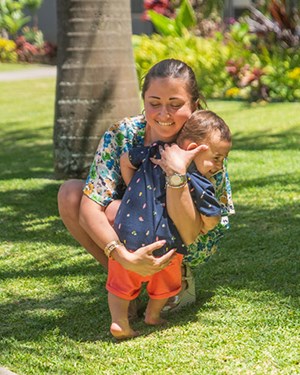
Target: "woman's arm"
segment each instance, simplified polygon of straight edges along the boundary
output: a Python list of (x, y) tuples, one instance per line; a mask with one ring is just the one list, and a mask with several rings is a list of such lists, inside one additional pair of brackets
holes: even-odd
[(175, 188), (167, 187), (167, 200), (166, 202), (168, 214), (173, 221), (183, 241), (187, 245), (192, 244), (200, 233), (204, 234), (215, 227), (220, 222), (220, 216), (215, 216), (209, 217), (199, 213), (193, 202), (187, 183), (183, 188)]
[[(204, 234), (215, 227), (220, 222), (220, 216), (213, 216), (209, 217), (200, 213), (195, 206), (187, 184), (180, 188), (167, 187), (167, 202), (166, 200), (168, 214), (173, 221), (182, 239), (186, 245), (192, 244), (199, 234)], [(156, 159), (152, 160), (154, 163), (159, 165), (163, 169), (167, 176), (174, 174), (174, 172), (185, 175), (188, 167), (194, 158), (199, 152), (207, 150), (207, 145), (201, 145), (190, 151), (182, 150), (178, 145), (174, 144), (170, 146), (165, 146), (165, 149), (161, 149), (161, 159)]]
[[(158, 249), (164, 245), (164, 241), (158, 241), (150, 245), (141, 248), (132, 253), (127, 250), (124, 246), (119, 246), (111, 252), (112, 257), (116, 260), (125, 268), (138, 273), (143, 276), (154, 274), (168, 265), (175, 251), (171, 251), (159, 258), (155, 258), (152, 254), (154, 250)], [(107, 244), (114, 240), (118, 241), (118, 236), (108, 221), (105, 214), (105, 208), (84, 195), (83, 196), (81, 202), (79, 216), (80, 225), (100, 248), (104, 249)]]

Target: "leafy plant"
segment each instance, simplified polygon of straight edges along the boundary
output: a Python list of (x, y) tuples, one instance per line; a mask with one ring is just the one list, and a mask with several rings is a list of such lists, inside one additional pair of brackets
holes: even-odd
[(279, 46), (273, 46), (271, 50), (263, 46), (259, 49), (255, 48), (258, 36), (248, 32), (248, 25), (235, 23), (225, 35), (217, 33), (214, 38), (202, 38), (187, 31), (183, 37), (165, 36), (155, 34), (148, 36), (134, 36), (133, 41), (135, 57), (138, 75), (141, 81), (146, 71), (159, 60), (167, 58), (178, 58), (189, 64), (195, 71), (200, 90), (206, 98), (239, 99), (250, 101), (300, 101), (300, 51), (296, 49), (284, 49)]
[(253, 6), (249, 6), (250, 12), (250, 16), (246, 18), (251, 32), (256, 34), (259, 36), (258, 43), (270, 46), (272, 48), (273, 43), (280, 43), (283, 48), (293, 47), (298, 48), (300, 41), (300, 28), (298, 25), (299, 13), (293, 8), (288, 7), (287, 2), (283, 0), (271, 0), (268, 10), (269, 10), (269, 14), (264, 14)]
[(27, 8), (32, 12), (36, 12), (41, 6), (43, 2), (43, 0), (21, 0), (23, 7)]
[(173, 5), (170, 0), (144, 0), (144, 5), (145, 11), (142, 18), (146, 20), (149, 20), (148, 11), (152, 10), (167, 17), (172, 18), (174, 17), (175, 13)]
[(34, 60), (34, 56), (39, 54), (39, 49), (35, 46), (27, 41), (26, 40), (24, 36), (19, 36), (16, 40), (17, 49), (16, 50), (17, 53), (20, 61), (25, 62), (33, 62)]
[(21, 1), (13, 0), (0, 0), (0, 28), (2, 36), (8, 39), (9, 36), (15, 38), (19, 30), (32, 19), (24, 14), (24, 9), (27, 8), (32, 12), (34, 17), (36, 26), (37, 26), (37, 20), (34, 14), (41, 5), (43, 0), (19, 0)]
[(138, 75), (141, 81), (146, 71), (155, 63), (160, 60), (167, 58), (177, 58), (189, 64), (195, 71), (200, 89), (206, 97), (219, 98), (223, 96), (223, 90), (231, 85), (230, 77), (225, 69), (226, 62), (230, 57), (228, 47), (224, 44), (217, 40), (212, 38), (204, 38), (198, 37), (188, 32), (184, 37), (163, 36), (158, 34), (154, 34), (149, 37), (145, 35), (141, 36), (133, 35), (134, 52)]
[(0, 3), (0, 27), (2, 31), (2, 35), (8, 36), (8, 34), (15, 36), (19, 29), (23, 26), (30, 21), (31, 17), (24, 15), (23, 11), (23, 7), (22, 3), (18, 1), (6, 0), (2, 0)]
[(38, 29), (35, 27), (30, 28), (29, 26), (25, 26), (22, 30), (22, 33), (26, 40), (28, 42), (39, 48), (42, 48), (44, 45), (44, 37), (42, 31)]
[(170, 18), (162, 14), (157, 13), (155, 10), (148, 10), (147, 13), (155, 28), (159, 33), (165, 36), (183, 36), (186, 31), (190, 28), (196, 25), (196, 18), (195, 13), (189, 1), (190, 0), (182, 0), (180, 7), (176, 11), (175, 18)]
[(2, 38), (0, 38), (0, 62), (16, 62), (18, 58), (16, 51), (16, 45), (14, 41), (9, 40)]

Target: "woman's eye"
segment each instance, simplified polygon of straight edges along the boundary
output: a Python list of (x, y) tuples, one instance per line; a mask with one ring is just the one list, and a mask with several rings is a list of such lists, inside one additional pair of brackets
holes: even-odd
[(157, 103), (150, 103), (151, 106), (155, 108), (159, 106), (161, 104)]
[(172, 103), (171, 106), (172, 108), (176, 108), (176, 109), (181, 107), (183, 105), (176, 103)]

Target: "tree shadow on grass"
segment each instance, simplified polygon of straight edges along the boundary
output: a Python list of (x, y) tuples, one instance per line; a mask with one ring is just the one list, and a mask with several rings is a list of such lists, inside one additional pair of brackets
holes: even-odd
[(244, 189), (249, 189), (253, 188), (257, 189), (259, 188), (263, 189), (267, 187), (269, 189), (272, 187), (274, 191), (274, 202), (276, 202), (276, 191), (283, 191), (283, 190), (287, 192), (292, 191), (292, 192), (299, 191), (300, 193), (299, 178), (297, 173), (286, 173), (282, 174), (278, 173), (279, 174), (270, 175), (263, 177), (248, 179), (246, 183), (242, 180), (234, 180), (232, 183), (233, 192), (236, 193), (241, 191)]
[(21, 298), (11, 303), (0, 304), (0, 310), (2, 321), (0, 330), (2, 338), (12, 338), (18, 341), (38, 341), (51, 332), (57, 331), (59, 336), (65, 336), (77, 341), (104, 341), (109, 340), (109, 324), (110, 320), (106, 297), (104, 291), (105, 285), (102, 277), (92, 277), (90, 274), (86, 276), (90, 279), (91, 287), (84, 291), (64, 290), (58, 285), (58, 292), (55, 296), (47, 298)]
[(14, 189), (3, 192), (0, 192), (0, 198), (2, 209), (0, 221), (0, 233), (1, 241), (11, 242), (12, 243), (25, 241), (36, 242), (43, 242), (61, 245), (69, 245), (76, 246), (76, 242), (70, 236), (64, 226), (58, 214), (57, 201), (57, 195), (61, 182), (48, 180), (44, 185), (39, 184), (36, 188), (31, 182), (24, 187), (22, 183)]
[(300, 262), (299, 253), (300, 247), (299, 218), (300, 206), (299, 202), (293, 202), (283, 207), (277, 207), (272, 210), (254, 207), (241, 205), (236, 206), (237, 215), (231, 218), (231, 228), (219, 246), (223, 249), (203, 267), (199, 271), (200, 282), (209, 292), (221, 287), (236, 289), (245, 289), (257, 291), (270, 291), (285, 297), (292, 297), (291, 301), (298, 309), (300, 306), (297, 298), (300, 294)]
[(245, 136), (245, 132), (243, 131), (234, 133), (234, 139), (233, 150), (250, 151), (282, 150), (285, 149), (298, 151), (300, 147), (300, 121), (299, 124), (289, 128), (289, 129), (281, 132), (267, 131), (264, 128), (260, 131), (256, 130), (253, 134)]
[[(12, 131), (5, 131), (5, 137), (0, 142), (0, 180), (39, 178), (53, 178), (53, 156), (52, 135), (50, 134), (45, 136), (47, 129), (51, 128), (51, 124), (43, 127), (45, 128), (39, 127), (37, 131), (28, 129), (24, 130), (20, 129)], [(8, 129), (11, 124), (7, 124)], [(18, 123), (12, 123), (13, 126)]]

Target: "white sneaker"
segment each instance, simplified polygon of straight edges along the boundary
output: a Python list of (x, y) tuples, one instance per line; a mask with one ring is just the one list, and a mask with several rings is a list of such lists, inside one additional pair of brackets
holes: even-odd
[(195, 280), (193, 276), (192, 272), (189, 266), (183, 264), (184, 270), (184, 274), (182, 277), (182, 282), (186, 282), (186, 287), (179, 292), (179, 294), (173, 297), (169, 298), (169, 299), (166, 304), (162, 310), (163, 314), (165, 312), (174, 312), (189, 304), (195, 303), (196, 299), (195, 284)]

